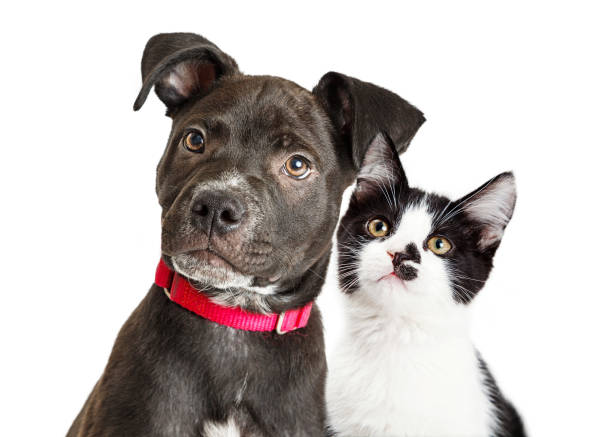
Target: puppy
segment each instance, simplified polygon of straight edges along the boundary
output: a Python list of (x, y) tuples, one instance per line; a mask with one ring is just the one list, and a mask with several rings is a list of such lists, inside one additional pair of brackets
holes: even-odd
[(162, 255), (155, 284), (121, 329), (104, 372), (69, 431), (67, 436), (324, 436), (326, 363), (320, 313), (313, 303), (323, 284), (343, 191), (355, 177), (369, 139), (380, 129), (389, 132), (401, 153), (425, 119), (420, 111), (398, 96), (382, 88), (336, 73), (325, 74), (312, 92), (278, 77), (243, 75), (233, 59), (203, 37), (188, 33), (154, 35), (146, 45), (142, 60), (143, 85), (133, 108), (139, 110), (153, 87), (173, 121), (167, 145), (157, 169), (156, 191), (162, 210)]

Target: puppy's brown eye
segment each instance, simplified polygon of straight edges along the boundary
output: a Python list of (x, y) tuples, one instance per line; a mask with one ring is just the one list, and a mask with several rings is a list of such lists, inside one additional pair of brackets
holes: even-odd
[(451, 250), (452, 246), (449, 240), (443, 237), (439, 236), (433, 236), (427, 241), (427, 245), (430, 250), (437, 255), (441, 255), (445, 254)]
[(298, 180), (306, 178), (310, 174), (311, 170), (310, 163), (306, 158), (300, 155), (292, 155), (284, 164), (282, 170), (285, 174), (293, 178)]
[(192, 131), (188, 133), (183, 137), (183, 144), (186, 149), (191, 152), (198, 153), (203, 153), (205, 147), (205, 143), (204, 138), (202, 134), (196, 131)]
[(388, 223), (384, 220), (380, 218), (376, 218), (371, 220), (367, 223), (367, 229), (370, 234), (376, 238), (380, 238), (385, 236), (390, 232), (390, 227)]

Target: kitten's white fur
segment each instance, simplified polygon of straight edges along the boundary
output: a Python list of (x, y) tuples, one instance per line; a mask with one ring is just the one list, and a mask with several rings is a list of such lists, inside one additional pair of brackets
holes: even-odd
[[(361, 249), (358, 265), (360, 288), (350, 295), (344, 295), (347, 313), (347, 327), (336, 353), (331, 356), (327, 392), (328, 411), (332, 428), (342, 436), (491, 436), (495, 428), (494, 408), (488, 398), (477, 356), (469, 337), (468, 308), (454, 301), (444, 261), (430, 251), (423, 250), (423, 243), (431, 231), (432, 219), (424, 205), (417, 205), (404, 213), (398, 230), (387, 240), (374, 240)], [(393, 276), (380, 279), (393, 271), (391, 259), (386, 252), (402, 251), (410, 241), (416, 243), (421, 255), (421, 263), (410, 263), (419, 271), (416, 279), (404, 282)]]

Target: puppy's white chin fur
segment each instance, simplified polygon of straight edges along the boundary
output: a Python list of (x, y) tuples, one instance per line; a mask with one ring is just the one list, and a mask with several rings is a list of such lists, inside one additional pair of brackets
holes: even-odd
[(220, 290), (244, 290), (262, 295), (271, 295), (276, 292), (277, 286), (273, 284), (263, 287), (255, 286), (251, 285), (254, 279), (253, 275), (245, 275), (232, 270), (210, 265), (197, 260), (187, 254), (176, 255), (171, 257), (172, 265), (175, 271), (187, 278), (196, 281), (204, 286), (204, 290), (207, 288), (212, 288)]
[(188, 254), (181, 254), (171, 257), (174, 270), (187, 278), (198, 282), (206, 286), (218, 289), (241, 288), (246, 287), (252, 283), (253, 277), (241, 274), (233, 270), (211, 265), (196, 259)]

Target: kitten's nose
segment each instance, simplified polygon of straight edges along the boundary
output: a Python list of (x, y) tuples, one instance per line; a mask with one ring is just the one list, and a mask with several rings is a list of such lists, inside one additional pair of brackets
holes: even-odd
[(416, 244), (410, 243), (406, 248), (404, 252), (396, 252), (393, 256), (392, 264), (393, 264), (394, 271), (397, 277), (403, 280), (410, 280), (414, 279), (418, 276), (418, 272), (417, 268), (410, 264), (410, 262), (419, 264), (421, 261), (421, 257)]
[(418, 275), (417, 269), (413, 266), (408, 264), (410, 260), (406, 259), (406, 258), (404, 253), (399, 253), (399, 252), (395, 254), (393, 261), (393, 266), (395, 274), (397, 277), (403, 280), (410, 280), (415, 279)]

